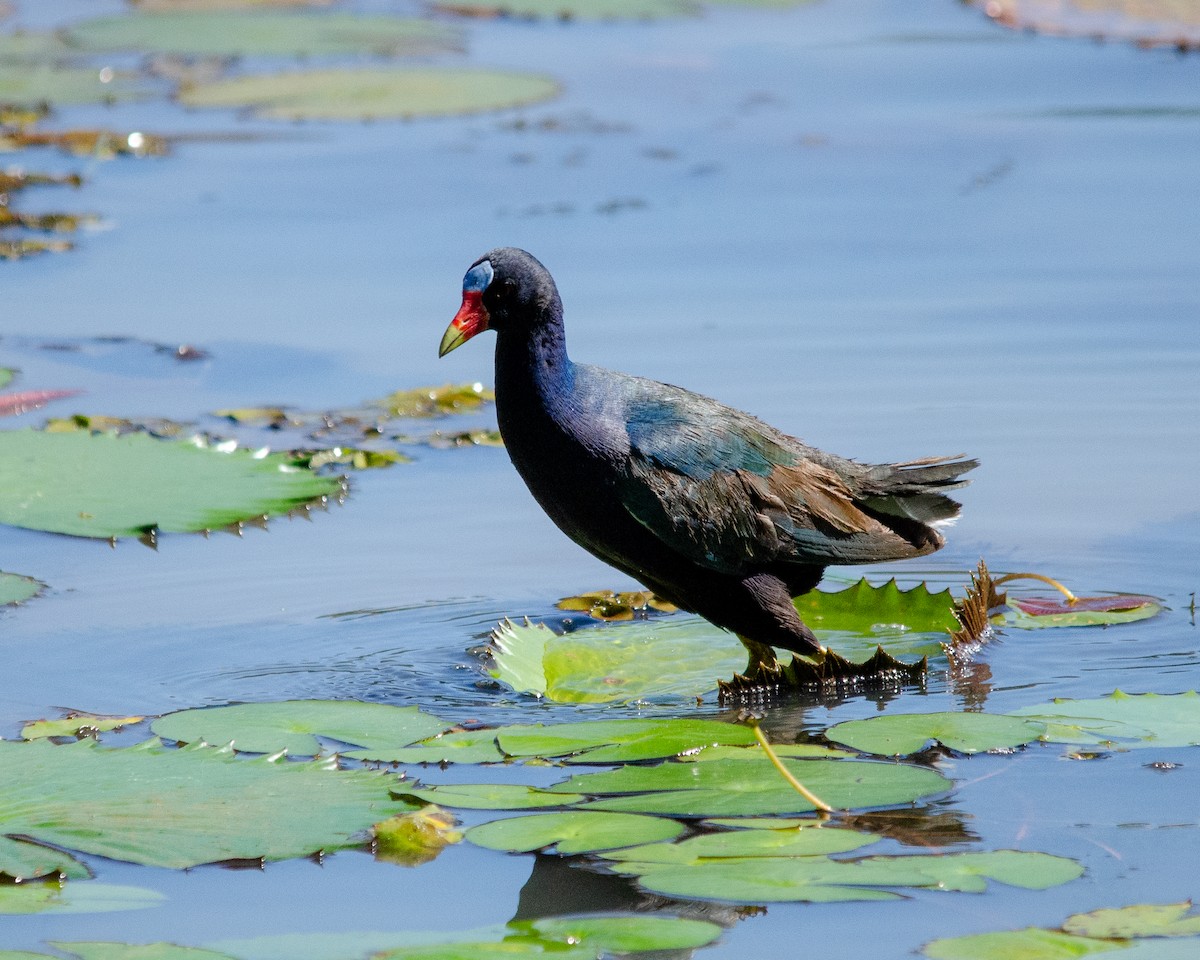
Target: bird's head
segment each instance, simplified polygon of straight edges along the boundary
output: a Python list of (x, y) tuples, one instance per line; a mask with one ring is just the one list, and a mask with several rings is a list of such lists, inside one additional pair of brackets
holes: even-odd
[(516, 248), (499, 248), (484, 255), (471, 266), (464, 277), (462, 305), (446, 330), (439, 348), (439, 357), (444, 356), (484, 330), (506, 330), (529, 329), (552, 318), (561, 319), (561, 308), (555, 284), (546, 268), (527, 252)]

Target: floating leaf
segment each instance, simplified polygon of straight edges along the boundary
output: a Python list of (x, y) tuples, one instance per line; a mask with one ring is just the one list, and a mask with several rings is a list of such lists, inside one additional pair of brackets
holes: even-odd
[(140, 434), (120, 436), (79, 432), (57, 433), (24, 430), (0, 432), (0, 523), (79, 536), (106, 538), (141, 535), (151, 531), (202, 531), (278, 514), (341, 492), (340, 482), (300, 468), (291, 457), (209, 446), (199, 442), (165, 442)]
[(620, 916), (555, 917), (511, 922), (499, 931), (480, 931), (476, 939), (460, 938), (448, 943), (407, 946), (373, 953), (374, 960), (488, 960), (492, 958), (555, 957), (561, 960), (596, 960), (613, 956), (649, 952), (689, 951), (711, 942), (720, 935), (721, 927), (705, 921), (674, 917), (637, 915)]
[(631, 591), (618, 593), (613, 591), (594, 591), (575, 596), (561, 599), (556, 605), (560, 610), (585, 612), (589, 617), (602, 620), (611, 621), (633, 620), (636, 614), (653, 610), (670, 613), (676, 611), (676, 607), (647, 591)]
[(1048, 704), (1031, 706), (1011, 711), (1012, 716), (1030, 718), (1047, 725), (1045, 740), (1058, 743), (1113, 743), (1127, 749), (1150, 747), (1180, 747), (1200, 744), (1200, 696), (1194, 691), (1173, 695), (1144, 694), (1130, 695), (1118, 690), (1103, 698), (1086, 700), (1056, 699)]
[[(760, 763), (720, 760), (704, 763), (666, 762), (653, 767), (627, 766), (614, 771), (577, 775), (550, 789), (602, 797), (589, 803), (587, 808), (688, 817), (771, 816), (810, 812), (814, 807), (784, 781), (764, 756)], [(948, 790), (949, 782), (936, 771), (909, 765), (863, 761), (815, 759), (784, 761), (790, 772), (815, 794), (837, 809), (863, 809), (903, 803)]]
[(143, 96), (148, 92), (136, 75), (105, 69), (41, 64), (18, 64), (0, 63), (0, 89), (6, 102), (20, 104), (30, 104), (46, 102), (58, 104), (90, 104), (135, 99)]
[(1200, 915), (1191, 914), (1192, 902), (1186, 901), (1166, 905), (1142, 904), (1113, 909), (1103, 909), (1069, 917), (1063, 925), (1063, 930), (1071, 934), (1102, 939), (1130, 939), (1142, 937), (1171, 937), (1200, 936)]
[(1170, 45), (1184, 50), (1200, 47), (1200, 9), (1187, 0), (1059, 0), (990, 0), (985, 4), (980, 0), (973, 0), (996, 22), (1015, 29), (1032, 30), (1053, 34), (1084, 37), (1132, 40), (1143, 46)]
[(10, 573), (0, 572), (0, 606), (13, 605), (24, 602), (37, 596), (46, 588), (45, 584), (31, 577)]
[(672, 839), (684, 832), (684, 826), (672, 820), (633, 814), (567, 811), (495, 820), (473, 828), (467, 832), (467, 839), (479, 846), (512, 852), (530, 852), (555, 846), (558, 853), (565, 855), (587, 853)]
[(478, 382), (463, 384), (446, 384), (434, 387), (422, 387), (395, 392), (373, 403), (385, 411), (387, 416), (395, 418), (425, 418), (472, 411), (495, 401), (494, 392)]
[(460, 842), (464, 835), (456, 829), (458, 822), (453, 815), (431, 804), (418, 810), (396, 816), (375, 825), (373, 832), (375, 843), (375, 859), (405, 866), (416, 866), (433, 860), (446, 846)]
[(808, 820), (806, 825), (789, 829), (750, 829), (728, 830), (691, 837), (676, 843), (658, 843), (633, 847), (602, 854), (606, 860), (662, 864), (684, 865), (712, 860), (774, 857), (822, 856), (834, 853), (849, 852), (879, 841), (879, 836), (833, 827), (825, 827)]
[(948, 588), (938, 592), (930, 592), (924, 583), (902, 591), (894, 578), (879, 586), (871, 585), (865, 578), (845, 589), (833, 592), (815, 590), (796, 598), (793, 602), (802, 619), (814, 630), (832, 630), (871, 636), (900, 629), (921, 633), (942, 633), (958, 626), (953, 613), (954, 601)]
[(106, 748), (88, 739), (61, 747), (44, 740), (29, 742), (0, 741), (0, 834), (24, 837), (63, 848), (145, 865), (180, 868), (229, 859), (282, 859), (358, 845), (369, 826), (407, 809), (389, 796), (395, 778), (368, 770), (340, 771), (325, 761), (298, 763), (265, 759), (244, 761), (219, 748), (164, 749), (153, 740), (134, 748)]
[[(90, 877), (90, 871), (81, 863), (69, 854), (40, 844), (14, 840), (5, 836), (0, 836), (0, 875), (16, 883), (46, 877), (68, 879), (78, 879)], [(0, 883), (0, 892), (8, 888)]]
[(1050, 627), (1088, 626), (1127, 623), (1147, 619), (1160, 613), (1164, 608), (1155, 598), (1139, 595), (1114, 595), (1101, 597), (1080, 597), (1072, 601), (1061, 598), (1008, 598), (1011, 613), (1006, 619), (1006, 625), (1027, 629)]
[(56, 433), (82, 431), (97, 433), (113, 433), (119, 435), (130, 433), (145, 433), (158, 438), (172, 439), (191, 434), (193, 430), (193, 425), (162, 418), (131, 419), (101, 415), (76, 414), (65, 418), (48, 418), (42, 428), (45, 432)]
[(475, 17), (551, 18), (563, 20), (585, 19), (590, 20), (632, 19), (647, 20), (694, 15), (699, 12), (697, 5), (687, 0), (436, 0), (436, 8), (446, 12)]
[(199, 948), (180, 946), (172, 943), (164, 942), (137, 945), (111, 942), (51, 942), (51, 945), (82, 960), (236, 960), (228, 955)]
[(402, 746), (446, 730), (451, 725), (416, 708), (355, 701), (296, 700), (187, 710), (164, 716), (154, 721), (150, 727), (156, 735), (169, 739), (189, 743), (202, 742), (218, 745), (231, 743), (239, 752), (274, 753), (283, 749), (292, 756), (312, 756), (323, 750), (316, 734), (362, 748)]
[(933, 741), (950, 749), (967, 754), (983, 751), (1018, 746), (1034, 741), (1044, 734), (1045, 726), (1041, 723), (1009, 716), (978, 713), (945, 713), (893, 714), (838, 723), (826, 731), (827, 738), (862, 751), (887, 756), (899, 756), (918, 752)]
[(895, 899), (897, 895), (881, 888), (914, 887), (965, 892), (984, 892), (988, 878), (1009, 885), (1039, 890), (1065, 883), (1082, 875), (1082, 868), (1074, 861), (1037, 852), (997, 851), (993, 852), (867, 858), (849, 861), (835, 860), (824, 857), (772, 857), (701, 861), (684, 866), (623, 862), (621, 871), (636, 874), (639, 885), (650, 891), (670, 896), (743, 902), (809, 901), (818, 902)]
[(313, 56), (354, 54), (387, 55), (428, 55), (454, 49), (459, 45), (459, 33), (428, 19), (345, 13), (303, 13), (264, 11), (222, 12), (192, 11), (170, 11), (131, 16), (104, 17), (73, 24), (67, 34), (69, 42), (86, 50), (155, 52), (200, 56)]
[(52, 720), (40, 720), (27, 724), (22, 728), (21, 737), (26, 740), (62, 737), (77, 737), (94, 736), (101, 732), (110, 731), (141, 722), (144, 718), (140, 716), (106, 717), (80, 713), (73, 713), (64, 718)]
[(50, 883), (0, 885), (0, 915), (12, 915), (50, 913), (61, 914), (95, 913), (134, 910), (160, 906), (166, 899), (162, 894), (145, 888), (92, 882), (76, 884), (72, 882), (62, 886)]
[(517, 757), (566, 757), (570, 762), (591, 763), (622, 763), (669, 757), (687, 753), (694, 753), (719, 744), (745, 745), (756, 743), (753, 731), (745, 726), (716, 721), (695, 719), (655, 719), (624, 718), (610, 721), (583, 721), (552, 725), (507, 726), (493, 731), (503, 753)]
[[(7, 387), (12, 381), (16, 375), (17, 371), (11, 368), (0, 367), (0, 389)], [(0, 173), (0, 177), (10, 176), (12, 174), (6, 173)], [(12, 188), (6, 185), (5, 187), (6, 191), (11, 191)]]
[(1073, 960), (1095, 953), (1119, 949), (1119, 944), (1072, 936), (1063, 932), (1033, 928), (996, 933), (987, 933), (932, 941), (923, 948), (923, 953), (932, 960)]
[(482, 784), (414, 785), (399, 784), (394, 787), (394, 792), (402, 796), (409, 796), (428, 802), (450, 807), (469, 809), (512, 810), (537, 809), (570, 806), (581, 802), (585, 797), (562, 790), (550, 791), (509, 783)]
[[(9, 260), (17, 260), (45, 253), (55, 253), (66, 252), (74, 248), (69, 241), (59, 240), (21, 239), (8, 241), (0, 240), (0, 259)], [(0, 84), (4, 79), (0, 77)]]
[(607, 702), (657, 698), (697, 697), (714, 689), (716, 677), (745, 667), (746, 651), (734, 636), (696, 617), (678, 617), (591, 627), (559, 636), (544, 625), (517, 624), (507, 620), (498, 625), (492, 636), (493, 675), (520, 692), (532, 693), (557, 702)]
[[(0, 395), (0, 416), (15, 415), (38, 409), (55, 400), (78, 395), (81, 391), (75, 390), (34, 390), (4, 395)], [(0, 227), (4, 222), (0, 221)]]
[(284, 120), (346, 120), (395, 119), (466, 114), (510, 108), (548, 99), (558, 93), (556, 82), (536, 74), (464, 69), (351, 69), (347, 68), (263, 75), (246, 75), (193, 86), (180, 92), (180, 101), (190, 107), (223, 108), (248, 108), (259, 117)]
[(496, 729), (457, 731), (440, 734), (406, 747), (386, 747), (379, 745), (363, 750), (344, 751), (343, 755), (351, 758), (381, 762), (437, 764), (456, 763), (483, 763), (503, 761), (506, 757), (496, 744)]
[[(71, 155), (101, 160), (113, 159), (119, 156), (164, 156), (170, 151), (168, 141), (164, 138), (138, 131), (125, 133), (96, 129), (85, 129), (58, 131), (21, 130), (0, 131), (0, 148), (18, 150), (36, 147), (51, 147)], [(78, 186), (82, 183), (78, 175), (68, 175), (55, 182)]]

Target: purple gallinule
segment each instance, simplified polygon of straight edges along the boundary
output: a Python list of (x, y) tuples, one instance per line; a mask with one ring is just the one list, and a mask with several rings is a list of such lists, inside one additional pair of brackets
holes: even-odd
[(567, 355), (561, 298), (549, 271), (528, 252), (502, 247), (479, 258), (464, 276), (462, 305), (442, 339), (438, 356), (443, 356), (484, 330), (496, 331), (495, 386), (498, 425), (512, 462), (545, 512), (575, 542), (675, 605), (736, 633), (750, 652), (749, 675), (775, 665), (774, 647), (820, 658), (823, 648), (798, 615), (791, 598), (815, 588), (827, 565), (893, 561), (932, 553), (945, 543), (936, 526), (954, 520), (961, 506), (945, 493), (967, 483), (961, 475), (977, 466), (976, 460), (939, 456), (893, 464), (863, 464), (817, 450), (743, 412), (682, 388), (571, 361)]

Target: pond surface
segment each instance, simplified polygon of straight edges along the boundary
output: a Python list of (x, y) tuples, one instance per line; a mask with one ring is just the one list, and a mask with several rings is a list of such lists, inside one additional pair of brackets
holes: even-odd
[[(711, 393), (825, 449), (873, 462), (964, 451), (982, 460), (947, 548), (932, 559), (871, 574), (959, 585), (981, 555), (994, 570), (1038, 570), (1088, 595), (1110, 590), (1158, 595), (1170, 609), (1152, 621), (1103, 630), (1014, 631), (984, 651), (970, 689), (936, 671), (923, 692), (773, 706), (763, 724), (777, 740), (883, 710), (1013, 709), (1060, 696), (1189, 691), (1200, 683), (1200, 635), (1189, 607), (1200, 584), (1200, 239), (1199, 235), (1200, 57), (1008, 32), (952, 0), (831, 0), (789, 9), (710, 8), (698, 19), (644, 23), (466, 21), (468, 51), (445, 60), (544, 71), (563, 85), (556, 101), (514, 112), (408, 123), (279, 125), (159, 102), (61, 111), (55, 122), (179, 135), (171, 157), (82, 164), (89, 183), (71, 202), (100, 212), (108, 229), (83, 235), (75, 252), (2, 266), (6, 306), (0, 365), (21, 368), (23, 389), (80, 388), (87, 394), (4, 424), (40, 423), (49, 411), (193, 419), (221, 407), (284, 403), (307, 409), (352, 405), (405, 386), (491, 379), (491, 343), (484, 337), (439, 363), (435, 350), (471, 261), (495, 245), (525, 246), (552, 270), (565, 300), (572, 356)], [(0, 613), (0, 736), (64, 708), (137, 715), (239, 701), (346, 697), (420, 706), (450, 720), (492, 723), (651, 713), (728, 717), (714, 699), (646, 707), (548, 705), (486, 684), (472, 649), (503, 616), (549, 616), (558, 597), (632, 584), (567, 541), (538, 510), (500, 449), (415, 449), (415, 463), (355, 474), (346, 504), (239, 536), (162, 536), (155, 550), (0, 528), (0, 567), (48, 582), (47, 597)], [(980, 848), (1041, 850), (1081, 860), (1085, 878), (1043, 893), (996, 886), (981, 896), (920, 891), (892, 904), (777, 905), (736, 922), (729, 906), (689, 905), (731, 925), (705, 956), (893, 960), (935, 937), (1062, 922), (1067, 913), (1129, 903), (1200, 898), (1200, 764), (1193, 749), (1142, 750), (1072, 763), (1051, 747), (938, 763), (958, 788), (925, 811)], [(551, 857), (509, 856), (462, 844), (411, 871), (354, 853), (238, 871), (211, 866), (178, 873), (90, 859), (99, 879), (159, 889), (168, 903), (139, 913), (5, 918), (0, 948), (44, 950), (47, 940), (171, 941), (194, 945), (293, 932), (464, 930), (528, 916), (653, 906), (626, 881), (587, 873)], [(52, 27), (121, 5), (70, 0), (23, 0), (11, 23)], [(202, 346), (208, 359), (181, 363), (148, 343)], [(47, 154), (45, 166), (79, 170), (81, 161)]]

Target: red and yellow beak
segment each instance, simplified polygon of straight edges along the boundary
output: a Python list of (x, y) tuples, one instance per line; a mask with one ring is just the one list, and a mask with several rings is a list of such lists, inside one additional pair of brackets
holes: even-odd
[(464, 291), (462, 305), (445, 332), (439, 348), (439, 358), (443, 357), (479, 333), (489, 328), (489, 314), (482, 301), (482, 291)]

